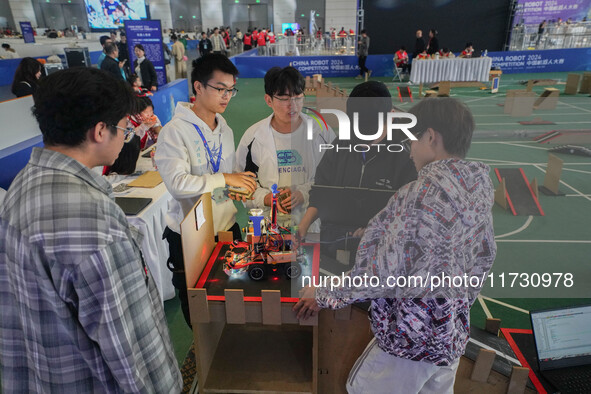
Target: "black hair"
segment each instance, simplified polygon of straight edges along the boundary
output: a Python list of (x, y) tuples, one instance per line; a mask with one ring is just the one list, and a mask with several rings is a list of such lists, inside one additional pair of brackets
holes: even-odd
[(218, 26), (217, 28), (216, 26), (213, 30), (214, 34), (216, 30), (220, 31), (219, 30)]
[(124, 32), (120, 32), (120, 37), (126, 37), (126, 33)]
[(106, 41), (109, 40), (110, 40), (110, 36), (101, 36), (99, 39), (101, 45), (104, 46)]
[(207, 33), (203, 31), (202, 30), (201, 35), (205, 34)]
[(415, 136), (422, 133), (430, 128), (438, 132), (442, 137), (445, 151), (450, 154), (463, 158), (465, 157), (470, 146), (472, 136), (475, 126), (473, 115), (467, 106), (460, 101), (453, 98), (445, 97), (441, 98), (426, 98), (409, 110), (409, 113), (414, 114), (417, 119), (417, 125), (410, 130)]
[(361, 34), (367, 34), (367, 33), (366, 29), (362, 29), (360, 33)]
[(176, 34), (172, 34), (170, 38), (172, 39), (170, 40), (174, 40), (173, 41), (178, 39), (177, 35)]
[(108, 169), (105, 175), (108, 175), (114, 173), (121, 175), (129, 175), (135, 172), (137, 162), (139, 157), (140, 151), (141, 140), (139, 136), (135, 135), (129, 142), (124, 144), (116, 160)]
[(116, 50), (117, 52), (118, 48), (117, 44), (113, 42), (108, 42), (110, 43), (105, 44), (104, 49), (105, 54), (108, 55), (113, 54)]
[(450, 52), (449, 48), (445, 47), (442, 49), (443, 53), (447, 53)]
[(305, 79), (299, 71), (293, 67), (289, 66), (284, 68), (274, 67), (268, 70), (264, 78), (265, 93), (270, 96), (279, 95), (285, 95), (286, 93), (290, 96), (296, 96), (302, 94), (305, 88)]
[(465, 48), (467, 48), (473, 45), (473, 43), (471, 42), (467, 42), (465, 46)]
[(217, 71), (232, 75), (234, 78), (240, 73), (236, 67), (225, 55), (219, 54), (208, 54), (193, 61), (192, 65), (193, 69), (191, 75), (191, 80), (193, 88), (193, 93), (196, 94), (194, 86), (195, 82), (198, 81), (203, 84), (205, 84), (212, 78), (214, 71), (219, 70)]
[[(93, 68), (75, 67), (53, 73), (41, 80), (37, 89), (33, 95), (34, 103), (33, 113), (36, 118), (43, 136), (44, 144), (51, 146), (64, 145), (70, 147), (80, 146), (86, 140), (88, 131), (101, 121), (110, 126), (116, 125), (120, 120), (135, 110), (135, 95), (128, 84), (115, 78), (107, 72)], [(111, 126), (111, 132), (116, 135), (117, 129)]]
[(403, 44), (400, 48), (401, 50), (406, 51), (406, 48)]
[(138, 114), (142, 112), (147, 108), (150, 107), (154, 108), (154, 106), (152, 101), (149, 97), (145, 96), (140, 96), (139, 98), (138, 96), (138, 101), (136, 102), (136, 106), (135, 113)]
[(435, 37), (438, 33), (436, 29), (430, 29), (430, 32), (433, 33), (433, 34)]
[(377, 81), (368, 81), (355, 86), (351, 92), (346, 104), (346, 109), (350, 120), (353, 121), (353, 114), (357, 111), (359, 118), (359, 129), (365, 131), (365, 134), (375, 133), (378, 128), (378, 113), (384, 113), (384, 115), (392, 110), (392, 97), (390, 92), (384, 83)]
[(128, 81), (133, 87), (134, 82), (138, 80), (139, 78), (139, 77), (136, 73), (132, 74), (128, 77)]
[(2, 48), (9, 49), (10, 47), (10, 45), (6, 43), (3, 43), (2, 46)]
[(30, 57), (26, 57), (21, 60), (15, 72), (11, 89), (12, 93), (16, 95), (15, 90), (16, 92), (17, 85), (21, 82), (27, 82), (34, 89), (38, 84), (38, 80), (35, 75), (42, 69), (43, 65), (37, 60)]
[(135, 44), (134, 48), (136, 48), (140, 49), (140, 50), (145, 52), (145, 50), (142, 44)]

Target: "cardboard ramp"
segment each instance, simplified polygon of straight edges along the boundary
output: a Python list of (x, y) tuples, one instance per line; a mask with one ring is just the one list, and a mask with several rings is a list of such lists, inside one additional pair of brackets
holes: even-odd
[(540, 205), (539, 201), (526, 176), (522, 168), (506, 168), (502, 169), (496, 168), (495, 172), (499, 181), (505, 180), (506, 190), (506, 196), (508, 204), (513, 214), (517, 216), (527, 216), (531, 215), (538, 216), (544, 216), (544, 213)]

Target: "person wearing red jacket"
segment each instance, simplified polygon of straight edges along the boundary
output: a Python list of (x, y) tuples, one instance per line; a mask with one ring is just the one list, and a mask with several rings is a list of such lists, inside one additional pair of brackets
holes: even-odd
[(401, 46), (399, 50), (395, 53), (394, 60), (395, 63), (397, 68), (402, 68), (402, 72), (406, 73), (410, 72), (409, 57), (407, 52), (405, 46)]
[(252, 49), (252, 43), (253, 39), (252, 34), (250, 29), (249, 29), (244, 36), (243, 41), (244, 47), (243, 45), (243, 50), (246, 51)]
[(260, 56), (265, 56), (268, 54), (266, 45), (267, 39), (266, 29), (261, 29), (261, 30), (258, 35), (257, 40), (257, 46), (259, 47), (259, 51), (258, 51)]
[(258, 37), (259, 33), (256, 27), (253, 30), (252, 34), (253, 42), (253, 46), (256, 47), (258, 43)]

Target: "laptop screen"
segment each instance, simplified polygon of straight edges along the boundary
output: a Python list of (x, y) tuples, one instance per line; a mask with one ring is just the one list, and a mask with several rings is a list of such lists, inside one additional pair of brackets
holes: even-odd
[(531, 311), (532, 328), (535, 341), (539, 365), (541, 370), (580, 365), (591, 363), (591, 305), (574, 307), (542, 311)]

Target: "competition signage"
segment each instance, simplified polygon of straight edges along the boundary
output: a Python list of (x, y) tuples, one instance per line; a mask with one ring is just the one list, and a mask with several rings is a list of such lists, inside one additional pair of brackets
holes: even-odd
[(161, 22), (158, 20), (138, 20), (140, 21), (127, 20), (125, 23), (125, 29), (127, 37), (127, 41), (130, 60), (130, 66), (133, 70), (133, 63), (137, 58), (134, 51), (135, 44), (141, 44), (145, 50), (145, 57), (153, 63), (158, 77), (158, 86), (166, 85), (166, 75), (163, 50)]
[(569, 17), (574, 21), (581, 21), (587, 14), (591, 7), (591, 0), (541, 0), (537, 1), (533, 0), (519, 0), (517, 4), (514, 20), (514, 24), (520, 23), (523, 19), (524, 24), (538, 24), (545, 20), (547, 21), (556, 20), (560, 17), (565, 22)]
[(564, 49), (550, 50), (528, 51), (494, 52), (489, 52), (489, 55), (492, 59), (492, 67), (500, 68), (505, 73), (528, 73), (551, 72), (582, 71), (586, 71), (591, 70), (591, 48), (578, 48), (576, 49)]
[(19, 22), (21, 30), (25, 43), (35, 43), (35, 39), (32, 26), (30, 22)]

